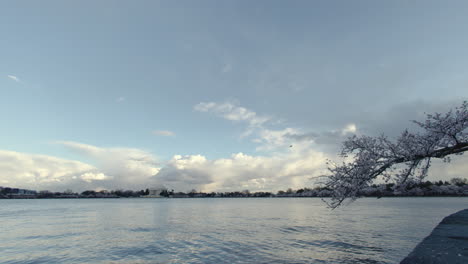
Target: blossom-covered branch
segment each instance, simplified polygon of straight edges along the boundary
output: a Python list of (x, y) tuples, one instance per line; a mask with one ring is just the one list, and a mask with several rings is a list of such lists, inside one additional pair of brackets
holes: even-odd
[(450, 162), (450, 155), (459, 155), (468, 150), (468, 134), (465, 130), (468, 126), (468, 102), (464, 101), (461, 106), (444, 114), (437, 113), (427, 115), (425, 122), (413, 121), (423, 129), (423, 133), (411, 133), (406, 129), (394, 142), (384, 135), (378, 137), (362, 136), (352, 136), (345, 141), (340, 156), (346, 160), (340, 164), (328, 162), (330, 174), (325, 186), (333, 190), (332, 200), (327, 204), (332, 208), (336, 208), (347, 199), (355, 200), (361, 190), (369, 186), (377, 177), (381, 177), (387, 181), (394, 180), (400, 188), (409, 182), (420, 181), (426, 177), (431, 164), (431, 158), (442, 159), (446, 162)]

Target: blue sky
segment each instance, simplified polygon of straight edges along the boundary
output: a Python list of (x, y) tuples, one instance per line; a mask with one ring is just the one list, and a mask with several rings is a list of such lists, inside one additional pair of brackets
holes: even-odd
[[(323, 172), (322, 160), (334, 156), (341, 140), (352, 133), (374, 134), (384, 132), (393, 135), (410, 124), (408, 120), (421, 118), (424, 112), (445, 111), (468, 97), (468, 28), (468, 3), (463, 1), (210, 1), (12, 1), (4, 4), (0, 10), (0, 93), (0, 151), (5, 151), (0, 158), (0, 185), (18, 185), (33, 188), (113, 188), (138, 187), (159, 184), (181, 189), (194, 187), (202, 190), (257, 189), (273, 189), (310, 185), (310, 178)], [(297, 142), (301, 135), (320, 135), (321, 140)]]

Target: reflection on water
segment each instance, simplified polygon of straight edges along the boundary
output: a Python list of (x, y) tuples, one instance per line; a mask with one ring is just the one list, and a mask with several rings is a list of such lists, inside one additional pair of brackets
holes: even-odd
[(1, 231), (0, 236), (0, 262), (5, 263), (221, 263), (396, 263), (408, 254), (416, 244), (432, 230), (442, 218), (468, 206), (468, 198), (414, 198), (362, 199), (346, 207), (331, 211), (317, 198), (240, 198), (236, 199), (106, 199), (36, 200), (0, 200)]

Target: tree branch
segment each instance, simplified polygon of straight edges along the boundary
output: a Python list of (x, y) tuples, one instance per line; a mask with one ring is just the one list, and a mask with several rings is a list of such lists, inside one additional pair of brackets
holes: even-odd
[[(465, 131), (468, 126), (468, 102), (464, 101), (462, 105), (454, 111), (450, 110), (444, 115), (437, 113), (427, 116), (427, 120), (423, 122), (413, 121), (427, 131), (425, 134), (413, 134), (406, 129), (394, 144), (383, 135), (376, 138), (367, 136), (354, 136), (345, 141), (340, 156), (344, 158), (353, 158), (354, 162), (344, 163), (340, 166), (329, 167), (330, 174), (326, 186), (334, 191), (329, 206), (333, 208), (337, 207), (348, 198), (355, 201), (360, 190), (370, 185), (378, 176), (383, 175), (388, 180), (395, 177), (400, 185), (405, 183), (409, 179), (421, 180), (426, 176), (430, 166), (431, 158), (445, 159), (451, 155), (459, 155), (468, 150), (468, 135)], [(394, 166), (400, 164), (406, 164), (407, 168), (402, 170), (400, 174), (389, 174), (387, 170), (392, 171)], [(424, 164), (422, 160), (428, 160)]]

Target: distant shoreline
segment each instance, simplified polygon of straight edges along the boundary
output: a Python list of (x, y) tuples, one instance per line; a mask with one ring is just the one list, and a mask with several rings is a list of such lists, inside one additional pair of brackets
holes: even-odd
[[(326, 187), (304, 188), (294, 190), (289, 187), (286, 191), (280, 190), (275, 193), (266, 191), (260, 191), (252, 192), (248, 190), (225, 192), (207, 192), (192, 190), (188, 192), (183, 192), (171, 190), (164, 187), (135, 191), (119, 189), (115, 190), (88, 190), (78, 193), (71, 190), (67, 190), (63, 192), (40, 191), (0, 186), (0, 199), (45, 199), (49, 198), (58, 199), (62, 199), (66, 198), (73, 199), (100, 198), (202, 198), (257, 198), (261, 197), (284, 198), (294, 197), (301, 198), (311, 197), (324, 198), (333, 197), (334, 191)], [(454, 178), (449, 181), (437, 181), (433, 182), (429, 181), (417, 183), (408, 183), (403, 186), (397, 186), (393, 183), (381, 184), (374, 184), (361, 189), (357, 192), (357, 197), (374, 197), (378, 198), (385, 197), (468, 197), (468, 179)]]
[[(241, 199), (241, 198), (245, 199), (268, 198), (316, 198), (314, 199), (331, 198), (328, 196), (321, 197), (313, 196), (275, 196), (253, 197), (120, 197), (118, 196), (112, 197), (107, 197), (0, 197), (0, 200), (29, 200), (62, 199)], [(439, 196), (386, 196), (382, 197), (372, 196), (364, 196), (359, 198), (373, 198), (377, 199), (384, 198), (467, 198), (468, 195), (441, 195)]]

